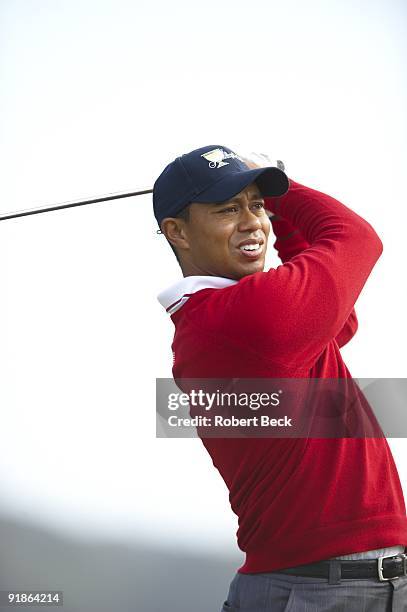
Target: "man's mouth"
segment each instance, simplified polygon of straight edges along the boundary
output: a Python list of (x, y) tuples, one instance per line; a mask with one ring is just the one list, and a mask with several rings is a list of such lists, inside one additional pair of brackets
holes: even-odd
[(249, 244), (245, 244), (238, 247), (239, 251), (241, 252), (243, 256), (249, 259), (255, 259), (259, 257), (263, 253), (264, 243), (256, 242), (252, 242)]

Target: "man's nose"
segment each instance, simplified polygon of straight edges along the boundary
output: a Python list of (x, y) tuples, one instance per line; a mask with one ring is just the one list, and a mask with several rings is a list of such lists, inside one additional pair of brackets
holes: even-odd
[(262, 227), (261, 221), (258, 215), (254, 212), (249, 209), (242, 209), (239, 218), (238, 227), (239, 231), (246, 231), (256, 229), (258, 229)]

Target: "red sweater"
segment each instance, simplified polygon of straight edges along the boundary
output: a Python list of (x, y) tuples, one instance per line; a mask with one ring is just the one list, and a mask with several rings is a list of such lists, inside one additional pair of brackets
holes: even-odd
[[(339, 349), (355, 334), (357, 323), (354, 305), (383, 248), (381, 241), (369, 223), (334, 198), (290, 180), (290, 190), (281, 198), (265, 198), (266, 207), (281, 217), (271, 222), (277, 238), (273, 245), (284, 263), (275, 268), (249, 275), (237, 281), (219, 277), (187, 276), (158, 296), (175, 324), (173, 378), (351, 378)], [(201, 438), (228, 488), (231, 508), (238, 517), (238, 547), (246, 553), (245, 563), (237, 570), (242, 573), (267, 572), (355, 552), (407, 544), (407, 521), (402, 489), (395, 464), (386, 438)]]

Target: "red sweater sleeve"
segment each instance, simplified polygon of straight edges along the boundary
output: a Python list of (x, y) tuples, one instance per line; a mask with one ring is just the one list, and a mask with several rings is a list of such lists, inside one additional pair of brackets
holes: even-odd
[(357, 299), (383, 249), (381, 240), (368, 222), (333, 197), (290, 180), (290, 188), (284, 196), (270, 200), (271, 210), (286, 219), (299, 230), (309, 246), (276, 268), (243, 277), (231, 290), (217, 315), (222, 334), (239, 340), (271, 361), (290, 367), (303, 369), (311, 367), (329, 342), (338, 336), (351, 313)]
[[(302, 235), (299, 229), (294, 226), (289, 220), (284, 218), (279, 215), (273, 215), (271, 218), (271, 224), (276, 239), (273, 246), (281, 260), (284, 263), (310, 246), (308, 242)], [(356, 313), (354, 307), (343, 327), (337, 335), (335, 339), (340, 347), (344, 346), (354, 335), (358, 328), (358, 322)], [(271, 198), (265, 197), (265, 208), (271, 211), (272, 203)]]
[(358, 328), (358, 321), (356, 313), (354, 307), (349, 316), (340, 332), (339, 332), (335, 338), (336, 342), (337, 342), (339, 347), (341, 347), (348, 343), (355, 334)]

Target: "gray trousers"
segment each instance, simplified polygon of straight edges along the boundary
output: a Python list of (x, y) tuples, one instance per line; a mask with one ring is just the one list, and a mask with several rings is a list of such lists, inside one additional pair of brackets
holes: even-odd
[(222, 607), (220, 612), (348, 612), (407, 612), (407, 575), (381, 583), (378, 579), (341, 579), (340, 584), (328, 584), (328, 579), (286, 575), (278, 572), (255, 574), (242, 574), (236, 573), (230, 585), (228, 596)]

